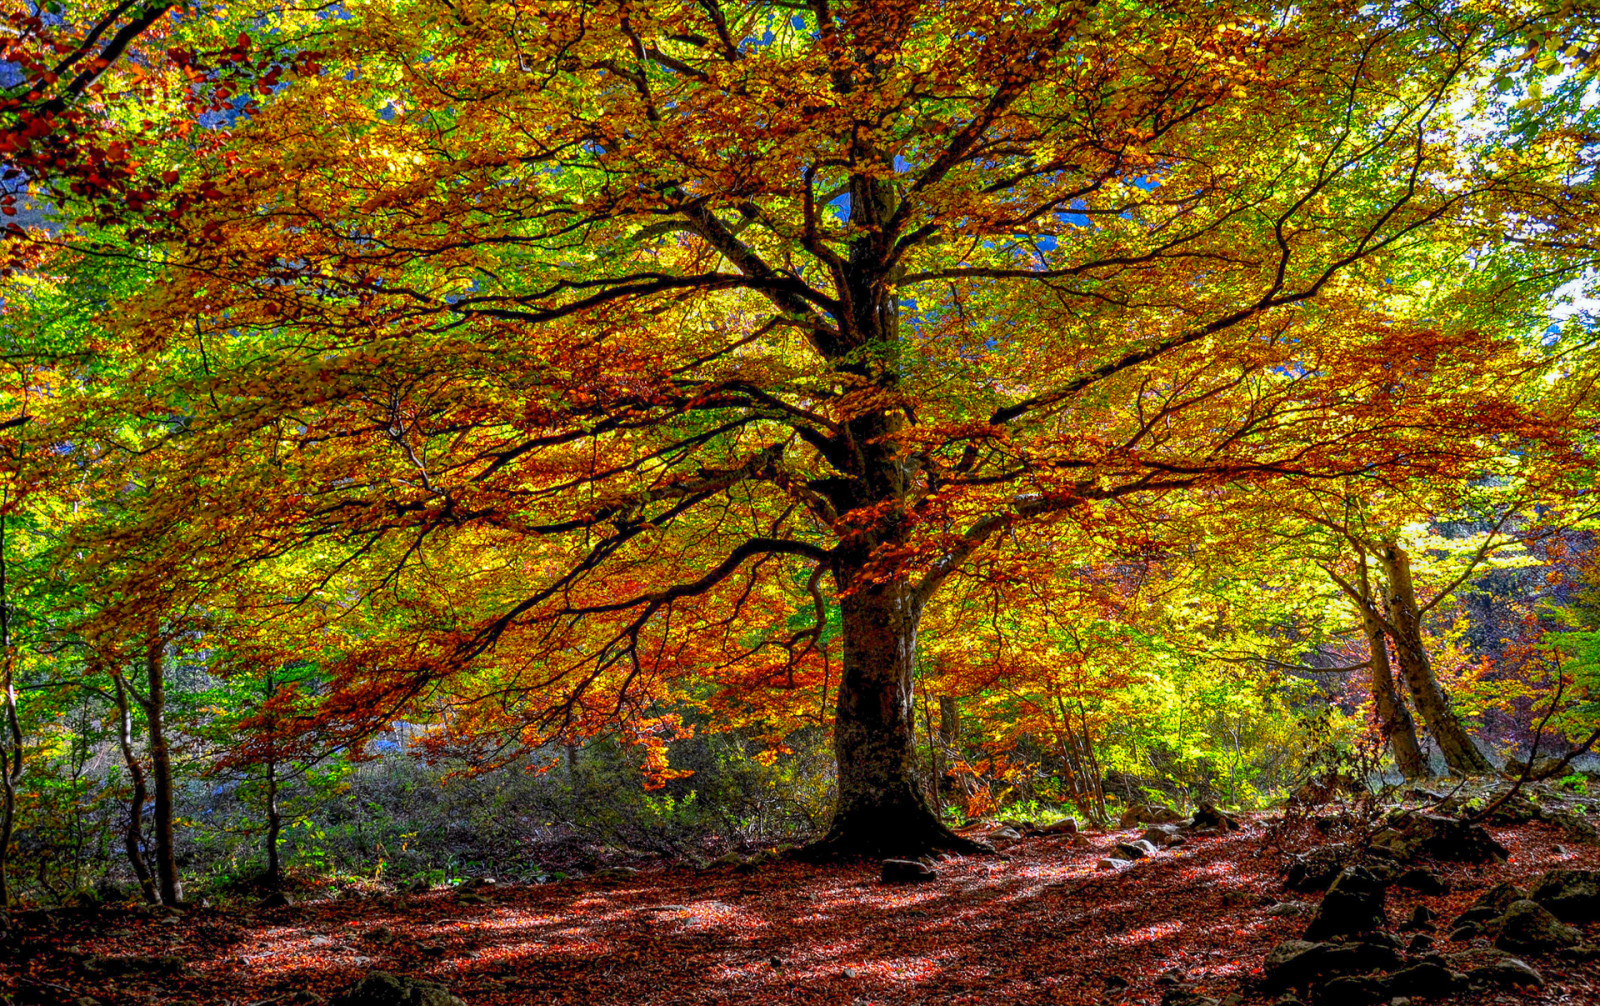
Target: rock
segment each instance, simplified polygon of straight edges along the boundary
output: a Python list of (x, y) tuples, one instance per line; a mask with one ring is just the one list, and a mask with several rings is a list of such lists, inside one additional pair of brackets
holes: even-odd
[(990, 833), (987, 837), (991, 841), (1016, 841), (1022, 839), (1022, 834), (1017, 830), (1008, 826), (1003, 826)]
[(1500, 931), (1494, 946), (1507, 951), (1539, 951), (1574, 946), (1581, 942), (1581, 934), (1575, 929), (1561, 922), (1541, 904), (1527, 900), (1520, 900), (1511, 904), (1500, 923)]
[(1308, 918), (1316, 914), (1316, 905), (1309, 902), (1292, 900), (1278, 903), (1267, 908), (1265, 914), (1272, 917), (1299, 918)]
[(1354, 858), (1354, 850), (1348, 844), (1334, 843), (1315, 848), (1294, 856), (1286, 869), (1284, 885), (1288, 889), (1302, 891), (1325, 891), (1346, 864)]
[(908, 884), (928, 882), (936, 879), (938, 875), (936, 870), (924, 863), (915, 860), (893, 859), (882, 860), (881, 882), (885, 884)]
[(1346, 867), (1334, 880), (1306, 931), (1306, 939), (1319, 940), (1334, 936), (1359, 934), (1388, 925), (1383, 906), (1384, 888), (1370, 872), (1360, 867)]
[(1115, 857), (1127, 860), (1138, 860), (1153, 855), (1159, 850), (1149, 842), (1140, 839), (1129, 842), (1119, 842), (1114, 848), (1113, 853)]
[(1480, 825), (1445, 816), (1429, 814), (1412, 815), (1406, 831), (1418, 840), (1422, 852), (1442, 860), (1464, 862), (1506, 861), (1510, 854)]
[(1424, 895), (1434, 896), (1448, 893), (1449, 888), (1428, 869), (1420, 867), (1413, 867), (1402, 872), (1395, 878), (1394, 883), (1399, 886), (1414, 890)]
[(491, 899), (482, 894), (477, 893), (470, 891), (461, 891), (456, 896), (456, 900), (458, 904), (467, 905), (478, 905), (491, 903)]
[(1093, 844), (1087, 837), (1080, 833), (1073, 835), (1071, 846), (1077, 849), (1093, 849)]
[(1410, 930), (1430, 928), (1435, 914), (1425, 905), (1418, 904), (1401, 927)]
[(331, 1001), (330, 1006), (465, 1006), (464, 1002), (437, 984), (381, 972), (373, 972), (340, 992)]
[(1408, 967), (1389, 976), (1387, 983), (1392, 994), (1435, 997), (1447, 994), (1455, 988), (1457, 980), (1456, 974), (1439, 963), (1423, 962)]
[(1168, 987), (1160, 1000), (1160, 1006), (1220, 1006), (1219, 1000), (1202, 995), (1192, 985), (1180, 984)]
[(1075, 820), (1071, 818), (1067, 818), (1039, 828), (1041, 834), (1054, 836), (1063, 835), (1075, 835), (1078, 831), (1078, 826)]
[(1600, 830), (1585, 817), (1568, 811), (1546, 813), (1545, 819), (1550, 822), (1559, 825), (1570, 840), (1582, 844), (1593, 845), (1600, 844)]
[(1113, 870), (1118, 870), (1132, 864), (1129, 860), (1107, 857), (1099, 860), (1096, 864), (1096, 870), (1104, 871)]
[(1169, 807), (1156, 804), (1148, 804), (1141, 823), (1150, 824), (1176, 824), (1184, 820), (1181, 814)]
[(1406, 948), (1408, 953), (1417, 954), (1426, 953), (1432, 950), (1435, 945), (1434, 937), (1425, 933), (1418, 933), (1412, 937)]
[(281, 891), (273, 891), (264, 896), (257, 905), (262, 909), (272, 909), (293, 907), (295, 901), (288, 895)]
[(1600, 960), (1600, 945), (1594, 944), (1580, 944), (1580, 945), (1563, 949), (1557, 952), (1557, 956), (1565, 959), (1579, 961), (1591, 961)]
[(1467, 942), (1485, 935), (1482, 927), (1475, 923), (1463, 924), (1452, 928), (1447, 938), (1451, 942)]
[(362, 934), (363, 938), (369, 941), (380, 943), (388, 943), (393, 941), (395, 937), (391, 928), (385, 925), (380, 925), (367, 931)]
[(1134, 804), (1125, 809), (1119, 820), (1118, 827), (1120, 831), (1136, 827), (1141, 823), (1141, 815), (1144, 809), (1142, 805)]
[(1324, 987), (1319, 1001), (1340, 1004), (1340, 1006), (1363, 1006), (1384, 1001), (1390, 998), (1389, 990), (1383, 980), (1368, 976), (1342, 976), (1330, 980)]
[(1278, 944), (1263, 961), (1263, 979), (1269, 991), (1304, 985), (1314, 980), (1333, 975), (1351, 974), (1398, 966), (1401, 956), (1391, 947), (1376, 942), (1335, 943), (1292, 940)]
[[(1490, 889), (1474, 901), (1469, 911), (1463, 914), (1463, 918), (1478, 910), (1489, 910), (1489, 917), (1501, 916), (1514, 902), (1528, 898), (1525, 893), (1510, 883), (1501, 882)], [(1476, 921), (1476, 919), (1467, 919), (1467, 921)]]
[(1542, 876), (1529, 895), (1530, 899), (1539, 903), (1560, 918), (1573, 922), (1600, 921), (1600, 870), (1552, 869)]
[(419, 877), (414, 879), (404, 886), (402, 890), (406, 893), (424, 893), (430, 891), (433, 887), (432, 883), (424, 878)]
[(1540, 973), (1522, 960), (1512, 957), (1505, 957), (1493, 963), (1475, 968), (1467, 974), (1467, 980), (1471, 985), (1494, 987), (1542, 987), (1545, 981)]
[(1161, 848), (1182, 841), (1179, 829), (1176, 825), (1168, 824), (1150, 826), (1139, 836), (1140, 840), (1147, 842), (1157, 848)]
[(1197, 809), (1190, 822), (1190, 827), (1203, 829), (1210, 828), (1221, 831), (1236, 830), (1239, 826), (1231, 816), (1221, 811), (1209, 802), (1202, 802)]

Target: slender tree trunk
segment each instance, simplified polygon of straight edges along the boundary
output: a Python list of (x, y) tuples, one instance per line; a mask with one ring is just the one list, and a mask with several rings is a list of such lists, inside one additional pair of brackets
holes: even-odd
[(148, 728), (153, 790), (152, 808), (153, 840), (156, 876), (163, 904), (176, 905), (182, 901), (182, 888), (175, 863), (173, 825), (173, 782), (170, 747), (164, 724), (165, 700), (164, 657), (165, 643), (158, 638), (152, 638), (146, 649), (146, 676), (147, 691), (143, 703)]
[(1421, 778), (1427, 774), (1426, 760), (1419, 746), (1413, 719), (1397, 691), (1387, 646), (1388, 636), (1371, 597), (1366, 556), (1361, 555), (1360, 601), (1358, 611), (1369, 646), (1370, 657), (1369, 680), (1380, 731), (1390, 748), (1397, 767), (1406, 779)]
[(1440, 748), (1450, 769), (1464, 775), (1484, 774), (1492, 770), (1492, 766), (1467, 733), (1438, 683), (1427, 657), (1408, 556), (1398, 545), (1385, 544), (1378, 558), (1386, 581), (1386, 613), (1394, 634), (1395, 653), (1403, 676), (1421, 717)]
[(278, 801), (278, 783), (275, 758), (269, 757), (266, 764), (266, 787), (265, 808), (267, 820), (266, 849), (267, 866), (265, 880), (268, 889), (276, 891), (282, 887), (282, 872), (279, 848), (282, 824)]
[(152, 874), (143, 853), (142, 818), (148, 794), (145, 771), (134, 750), (132, 740), (132, 709), (127, 687), (120, 672), (113, 672), (114, 695), (118, 710), (118, 742), (125, 764), (129, 771), (132, 791), (129, 802), (129, 818), (124, 834), (124, 849), (146, 902), (159, 905), (161, 899)]
[(9, 883), (9, 853), (15, 826), (17, 787), (21, 780), (24, 754), (22, 733), (18, 715), (11, 628), (8, 568), (6, 553), (6, 515), (0, 512), (0, 698), (3, 702), (3, 736), (0, 740), (0, 923), (8, 923), (11, 900), (11, 889)]

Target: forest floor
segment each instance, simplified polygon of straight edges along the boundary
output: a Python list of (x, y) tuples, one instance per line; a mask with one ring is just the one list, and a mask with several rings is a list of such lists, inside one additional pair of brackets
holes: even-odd
[[(1096, 862), (1133, 831), (1088, 835), (1088, 848), (1066, 836), (1017, 840), (999, 856), (946, 860), (933, 883), (895, 887), (880, 884), (876, 863), (818, 867), (780, 860), (754, 870), (669, 868), (527, 886), (498, 884), (489, 894), (456, 891), (316, 900), (278, 909), (196, 909), (182, 915), (126, 908), (25, 913), (11, 946), (0, 950), (0, 1002), (87, 1005), (313, 1003), (377, 969), (437, 981), (471, 1006), (714, 1004), (853, 1006), (904, 1004), (1156, 1004), (1171, 987), (1161, 976), (1173, 968), (1201, 994), (1229, 1002), (1272, 1002), (1259, 981), (1263, 959), (1275, 944), (1301, 936), (1306, 920), (1274, 904), (1318, 897), (1285, 891), (1269, 820), (1245, 817), (1241, 830), (1190, 841), (1124, 868), (1097, 871)], [(1398, 922), (1421, 903), (1448, 920), (1502, 880), (1525, 889), (1548, 867), (1600, 868), (1596, 846), (1575, 844), (1552, 824), (1530, 823), (1489, 829), (1510, 852), (1509, 862), (1484, 865), (1428, 864), (1451, 891), (1429, 897), (1396, 886), (1388, 892), (1388, 916)], [(1529, 958), (1546, 980), (1543, 990), (1448, 994), (1447, 1002), (1600, 1004), (1600, 966), (1537, 955)], [(128, 974), (105, 976), (133, 954), (147, 958)], [(1584, 938), (1600, 943), (1600, 927), (1589, 924)]]

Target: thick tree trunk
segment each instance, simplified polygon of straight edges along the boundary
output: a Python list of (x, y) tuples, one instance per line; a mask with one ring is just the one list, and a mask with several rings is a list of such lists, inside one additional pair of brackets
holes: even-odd
[(1380, 731), (1389, 746), (1397, 767), (1406, 779), (1416, 779), (1427, 775), (1427, 766), (1417, 738), (1414, 721), (1397, 691), (1388, 653), (1387, 636), (1381, 620), (1370, 599), (1364, 598), (1360, 614), (1369, 645), (1370, 657), (1369, 681)]
[(806, 852), (812, 857), (912, 857), (938, 851), (975, 852), (989, 850), (986, 845), (958, 836), (945, 827), (930, 809), (916, 781), (913, 706), (913, 673), (921, 606), (910, 583), (903, 578), (862, 587), (841, 599), (843, 664), (835, 722), (835, 750), (837, 761), (837, 800), (829, 833)]
[(127, 687), (120, 673), (112, 673), (118, 712), (118, 742), (125, 764), (129, 771), (132, 790), (129, 802), (129, 817), (124, 833), (124, 850), (146, 902), (159, 905), (161, 899), (152, 874), (143, 853), (142, 818), (148, 794), (145, 773), (132, 745), (132, 713)]
[(154, 639), (147, 647), (146, 656), (147, 691), (143, 704), (147, 722), (153, 789), (152, 809), (153, 840), (156, 877), (163, 903), (174, 906), (182, 901), (182, 889), (175, 862), (173, 826), (173, 784), (170, 745), (165, 732), (164, 714), (165, 710), (164, 643)]
[(1386, 615), (1394, 633), (1395, 652), (1405, 681), (1421, 717), (1440, 748), (1450, 769), (1465, 776), (1491, 772), (1492, 766), (1467, 733), (1451, 707), (1448, 698), (1438, 684), (1428, 660), (1422, 634), (1420, 612), (1415, 596), (1408, 555), (1398, 545), (1386, 544), (1378, 558), (1386, 580)]

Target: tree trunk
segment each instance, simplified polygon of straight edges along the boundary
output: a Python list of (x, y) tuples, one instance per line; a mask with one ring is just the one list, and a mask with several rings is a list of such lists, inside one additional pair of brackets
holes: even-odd
[(146, 715), (153, 786), (153, 840), (156, 876), (162, 901), (169, 906), (182, 902), (182, 887), (177, 873), (173, 843), (173, 788), (170, 746), (165, 730), (164, 642), (153, 638), (146, 650), (147, 692), (142, 704)]
[(275, 767), (275, 759), (270, 757), (266, 764), (266, 784), (265, 807), (267, 820), (266, 849), (267, 866), (264, 881), (268, 889), (275, 891), (282, 887), (282, 873), (279, 849), (281, 830), (281, 816), (278, 805), (278, 783)]
[(920, 606), (910, 582), (902, 578), (864, 586), (842, 597), (843, 663), (835, 722), (835, 750), (837, 761), (837, 799), (829, 833), (806, 852), (812, 857), (911, 857), (942, 850), (967, 852), (988, 851), (987, 846), (954, 834), (932, 813), (916, 781), (912, 689)]
[(1492, 770), (1492, 766), (1467, 733), (1451, 708), (1448, 698), (1438, 684), (1428, 660), (1422, 635), (1420, 610), (1416, 601), (1408, 554), (1393, 543), (1383, 546), (1379, 560), (1386, 582), (1386, 611), (1402, 675), (1424, 722), (1440, 748), (1450, 769), (1462, 775), (1484, 774)]
[(146, 775), (132, 745), (132, 714), (127, 687), (119, 671), (111, 673), (118, 712), (118, 742), (125, 764), (129, 770), (132, 791), (129, 802), (129, 818), (124, 833), (124, 850), (147, 903), (159, 904), (161, 899), (151, 872), (142, 850), (142, 818), (147, 795)]
[(1389, 746), (1397, 767), (1406, 779), (1416, 779), (1427, 775), (1426, 760), (1419, 746), (1413, 719), (1397, 691), (1388, 653), (1387, 636), (1381, 619), (1371, 599), (1366, 561), (1363, 554), (1360, 586), (1363, 594), (1358, 610), (1369, 645), (1370, 659), (1369, 678), (1376, 716), (1381, 734)]
[(10, 630), (9, 599), (6, 592), (3, 523), (0, 523), (0, 695), (3, 699), (3, 737), (0, 741), (0, 924), (8, 924), (11, 899), (9, 880), (9, 853), (15, 826), (17, 788), (22, 776), (24, 749), (18, 711)]

